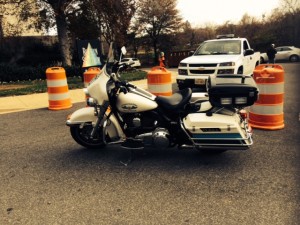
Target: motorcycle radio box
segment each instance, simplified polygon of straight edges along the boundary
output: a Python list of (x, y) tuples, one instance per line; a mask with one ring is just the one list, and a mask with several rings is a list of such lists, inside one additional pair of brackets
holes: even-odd
[(242, 107), (249, 106), (253, 105), (256, 100), (258, 99), (258, 95), (259, 91), (257, 86), (253, 78), (249, 76), (235, 74), (231, 75), (211, 75), (208, 80), (207, 84), (207, 88), (210, 102), (213, 106), (222, 107)]

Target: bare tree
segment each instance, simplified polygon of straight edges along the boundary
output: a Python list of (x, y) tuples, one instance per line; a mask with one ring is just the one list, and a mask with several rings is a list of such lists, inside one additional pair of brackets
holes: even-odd
[(116, 42), (117, 46), (121, 46), (127, 43), (127, 34), (129, 30), (129, 26), (132, 18), (136, 10), (136, 4), (135, 0), (91, 0), (92, 6), (96, 11), (97, 16), (98, 14), (98, 19), (102, 35), (108, 44), (113, 41)]
[(78, 9), (73, 13), (68, 15), (68, 28), (71, 36), (73, 40), (74, 43), (76, 39), (98, 39), (101, 35), (100, 30), (101, 32), (99, 21), (99, 17), (96, 12), (95, 9), (92, 4), (91, 1), (84, 1), (77, 5)]
[(54, 16), (55, 21), (56, 25), (61, 54), (62, 58), (62, 62), (64, 66), (70, 66), (72, 62), (70, 48), (70, 42), (68, 36), (68, 30), (67, 17), (68, 11), (76, 2), (76, 0), (41, 0), (40, 4), (43, 8), (49, 12), (49, 17), (50, 15)]
[[(187, 43), (183, 43), (189, 48), (191, 48), (192, 49), (196, 43), (196, 34), (194, 29), (192, 29), (191, 24), (190, 25), (189, 21), (186, 21), (183, 25), (183, 30), (182, 41)], [(185, 48), (186, 48), (186, 47), (182, 47)]]
[(56, 27), (59, 42), (62, 61), (63, 65), (71, 65), (71, 59), (70, 44), (68, 36), (68, 28), (67, 19), (68, 13), (72, 12), (79, 0), (5, 0), (5, 5), (14, 4), (14, 8), (16, 8), (19, 10), (12, 11), (10, 12), (12, 16), (18, 15), (18, 21), (30, 21), (26, 28), (47, 31), (47, 28)]
[(294, 15), (298, 12), (299, 14), (300, 8), (300, 1), (298, 0), (281, 0), (281, 5), (282, 5), (284, 10)]
[(28, 1), (22, 0), (1, 0), (0, 3), (0, 13), (3, 17), (2, 22), (3, 29), (5, 36), (9, 37), (12, 36), (18, 36), (25, 33), (25, 34), (30, 33), (29, 31), (33, 28), (32, 24), (36, 21), (32, 20), (28, 21), (23, 21), (24, 19), (23, 7), (26, 5), (28, 9), (28, 11), (37, 11), (36, 5), (34, 0), (26, 0)]
[(286, 26), (289, 30), (288, 34), (289, 32), (290, 37), (295, 44), (300, 45), (300, 1), (298, 0), (281, 0), (281, 4), (283, 9), (287, 12), (284, 17), (285, 22), (286, 24)]
[[(136, 18), (136, 26), (138, 27), (141, 34), (148, 35), (152, 41), (152, 46), (153, 46), (155, 61), (157, 62), (158, 57), (158, 53), (159, 37), (163, 34), (170, 34), (177, 31), (181, 27), (182, 19), (179, 15), (177, 8), (176, 10), (177, 1), (171, 0), (140, 0), (138, 7)], [(160, 47), (163, 48), (163, 46)]]

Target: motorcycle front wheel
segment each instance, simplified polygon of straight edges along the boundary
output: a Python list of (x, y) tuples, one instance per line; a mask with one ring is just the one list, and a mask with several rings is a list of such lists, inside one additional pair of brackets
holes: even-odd
[(100, 128), (98, 133), (92, 139), (90, 136), (93, 126), (90, 124), (86, 124), (83, 126), (79, 125), (75, 125), (70, 127), (70, 131), (71, 135), (76, 142), (81, 145), (89, 149), (97, 149), (102, 148), (106, 146), (104, 134), (103, 136), (103, 129)]

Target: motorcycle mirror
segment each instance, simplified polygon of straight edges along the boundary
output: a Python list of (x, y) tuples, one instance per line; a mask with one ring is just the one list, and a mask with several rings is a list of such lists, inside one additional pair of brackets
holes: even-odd
[(124, 45), (121, 49), (120, 60), (118, 61), (121, 61), (122, 57), (122, 55), (125, 55), (127, 53), (126, 48)]
[(122, 54), (125, 55), (126, 55), (127, 51), (125, 46), (124, 45), (121, 49)]
[(191, 51), (187, 54), (190, 56), (192, 56), (194, 53), (194, 51)]

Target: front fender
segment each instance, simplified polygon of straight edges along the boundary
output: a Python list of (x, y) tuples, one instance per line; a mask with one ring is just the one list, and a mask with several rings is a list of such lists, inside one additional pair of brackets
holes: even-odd
[(95, 123), (97, 119), (97, 116), (94, 115), (94, 108), (92, 107), (85, 107), (87, 108), (82, 108), (76, 111), (70, 115), (68, 117), (66, 124), (69, 126), (78, 124), (87, 123), (92, 122), (90, 123)]
[[(90, 123), (95, 124), (98, 118), (98, 117), (94, 115), (94, 108), (92, 107), (85, 107), (87, 108), (82, 108), (69, 115), (67, 121), (66, 120), (66, 125), (70, 126), (74, 125), (78, 125), (86, 123)], [(117, 120), (114, 114), (113, 114), (109, 117), (109, 121), (110, 122), (106, 123), (106, 131), (111, 138), (116, 138), (118, 137), (123, 139), (126, 137)]]

